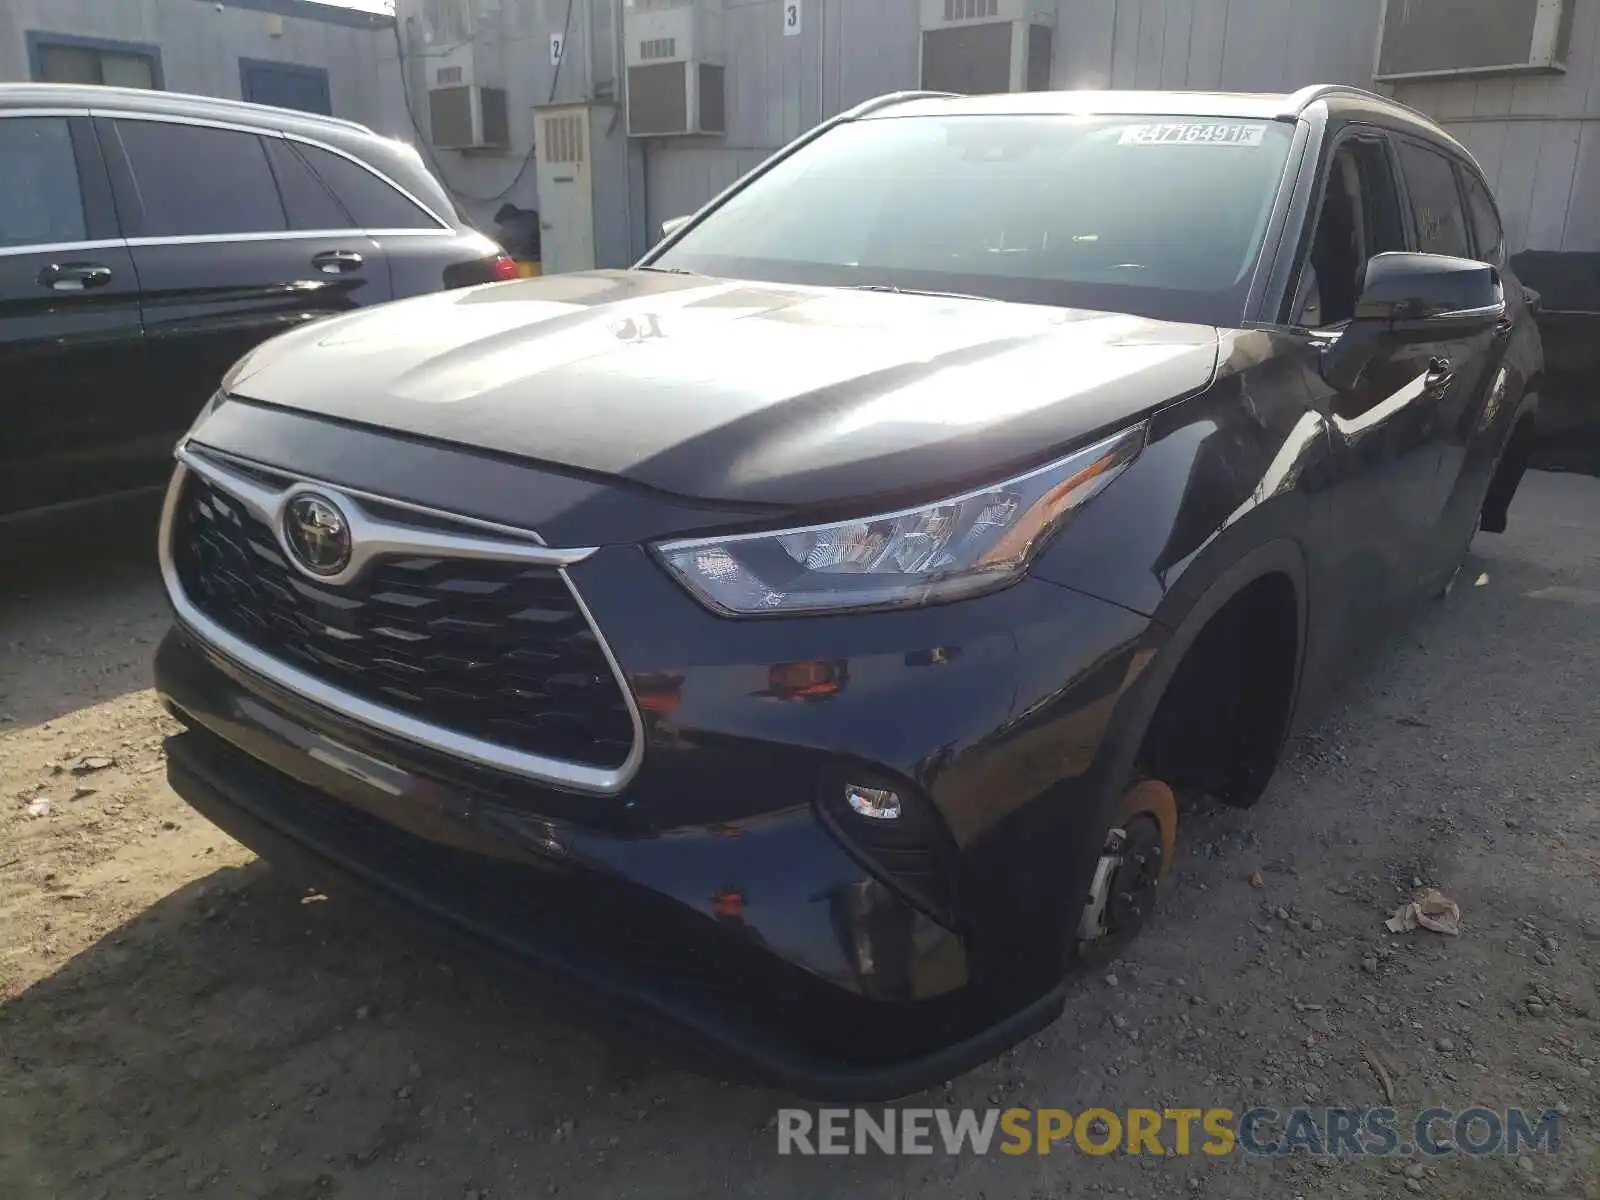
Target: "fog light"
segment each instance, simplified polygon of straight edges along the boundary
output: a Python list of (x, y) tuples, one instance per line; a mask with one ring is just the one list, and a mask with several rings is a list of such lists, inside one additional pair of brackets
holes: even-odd
[(852, 810), (860, 816), (873, 820), (888, 821), (900, 818), (902, 811), (901, 801), (897, 793), (891, 790), (872, 788), (856, 785), (846, 785), (846, 798)]

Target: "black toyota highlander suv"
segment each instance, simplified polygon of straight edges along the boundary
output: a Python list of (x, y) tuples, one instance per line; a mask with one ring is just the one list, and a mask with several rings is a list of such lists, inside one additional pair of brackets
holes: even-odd
[(159, 494), (170, 473), (171, 450), (233, 361), (258, 342), (304, 321), (393, 299), (516, 276), (516, 266), (494, 243), (467, 227), (415, 150), (350, 121), (229, 100), (133, 89), (45, 84), (0, 84), (0, 510), (0, 531), (41, 528), (45, 518)]
[(1523, 290), (1508, 268), (1495, 205), (1473, 158), (1434, 123), (1386, 98), (1324, 86), (1288, 96), (1107, 93), (883, 97), (832, 120), (773, 157), (674, 230), (635, 267), (474, 288), (327, 320), (287, 334), (243, 357), (178, 450), (159, 552), (177, 623), (157, 654), (159, 693), (187, 730), (169, 742), (170, 782), (196, 808), (264, 854), (361, 880), (429, 923), (532, 967), (583, 1014), (696, 1049), (700, 1061), (825, 1097), (895, 1096), (953, 1075), (1052, 1020), (1071, 964), (1116, 953), (1152, 911), (1188, 797), (1250, 805), (1262, 795), (1292, 720), (1324, 696), (1339, 667), (1419, 598), (1445, 590), (1478, 528), (1501, 529), (1525, 459), (1542, 353)]

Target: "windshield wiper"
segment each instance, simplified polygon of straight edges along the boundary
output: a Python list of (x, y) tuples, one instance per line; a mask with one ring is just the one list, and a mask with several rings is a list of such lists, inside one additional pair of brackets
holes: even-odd
[(638, 270), (661, 273), (668, 273), (704, 277), (701, 273), (681, 268), (667, 267), (651, 265), (642, 265), (634, 268)]
[(856, 290), (896, 294), (996, 302), (995, 298), (965, 293), (908, 288), (885, 284), (859, 284), (855, 285), (844, 285), (847, 290)]

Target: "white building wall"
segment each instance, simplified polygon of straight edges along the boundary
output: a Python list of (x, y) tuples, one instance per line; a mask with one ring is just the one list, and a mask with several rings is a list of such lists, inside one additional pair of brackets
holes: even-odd
[[(802, 34), (783, 37), (781, 0), (726, 0), (727, 136), (655, 139), (641, 143), (643, 206), (652, 232), (666, 218), (690, 212), (790, 140), (825, 118), (877, 94), (919, 86), (918, 0), (802, 0)], [(1043, 0), (1057, 6), (1052, 85), (1059, 88), (1165, 88), (1290, 91), (1312, 82), (1345, 82), (1370, 88), (1383, 0)], [(1441, 120), (1477, 154), (1506, 212), (1511, 249), (1600, 251), (1600, 87), (1595, 66), (1600, 50), (1600, 0), (1571, 0), (1576, 6), (1568, 74), (1470, 82), (1400, 85), (1396, 96)], [(449, 183), (476, 217), (488, 216), (504, 194), (523, 207), (538, 207), (530, 169), (507, 191), (532, 141), (532, 108), (551, 97), (548, 34), (560, 28), (569, 0), (469, 0), (503, 7), (514, 149), (509, 156), (470, 157), (446, 152), (436, 155)], [(625, 0), (574, 0), (566, 63), (554, 98), (577, 100), (595, 88), (582, 71), (586, 11), (609, 28), (596, 41), (596, 60), (608, 71), (616, 48), (608, 24)], [(412, 54), (412, 103), (425, 119), (424, 60)], [(402, 27), (411, 45), (418, 13), (435, 0), (400, 0)]]
[[(657, 140), (648, 148), (649, 210), (651, 225), (693, 209), (786, 142), (823, 119), (877, 94), (919, 86), (919, 35), (918, 0), (803, 0), (803, 34), (784, 38), (781, 28), (781, 0), (728, 0), (729, 133), (726, 139)], [(1059, 88), (1222, 88), (1234, 90), (1291, 90), (1307, 82), (1349, 82), (1370, 86), (1381, 0), (1058, 0), (1052, 84)]]
[(1059, 0), (1054, 85), (1059, 88), (1115, 88), (1271, 91), (1293, 90), (1309, 82), (1342, 82), (1369, 86), (1382, 0), (1133, 0)]
[(238, 99), (241, 95), (240, 58), (276, 61), (327, 70), (333, 115), (363, 123), (390, 136), (409, 135), (394, 63), (393, 32), (389, 26), (365, 27), (228, 5), (219, 6), (206, 0), (0, 0), (0, 82), (29, 80), (28, 31), (147, 44), (160, 48), (165, 89)]
[(646, 149), (649, 222), (655, 231), (666, 218), (691, 212), (777, 149), (826, 118), (876, 95), (918, 86), (918, 0), (803, 0), (803, 29), (797, 37), (782, 35), (782, 0), (727, 0), (727, 72), (728, 132), (726, 138), (653, 139)]
[[(481, 228), (493, 231), (493, 214), (508, 201), (524, 209), (537, 209), (537, 192), (532, 156), (538, 106), (574, 102), (604, 91), (613, 77), (611, 39), (604, 29), (613, 7), (611, 0), (400, 0), (396, 6), (406, 58), (406, 79), (412, 110), (422, 131), (428, 131), (429, 109), (428, 93), (445, 50), (452, 45), (451, 32), (439, 24), (440, 7), (452, 7), (469, 24), (471, 37), (492, 51), (486, 60), (494, 77), (480, 82), (506, 88), (511, 148), (506, 152), (435, 150), (429, 154), (436, 170), (469, 219)], [(592, 57), (585, 45), (589, 14), (603, 27), (594, 40), (593, 77), (585, 77)], [(551, 64), (550, 36), (566, 32), (560, 70)]]
[(1477, 156), (1503, 210), (1512, 249), (1600, 251), (1600, 74), (1595, 65), (1600, 52), (1600, 0), (1576, 0), (1567, 74), (1451, 83), (1404, 84), (1395, 89), (1398, 98), (1438, 119)]

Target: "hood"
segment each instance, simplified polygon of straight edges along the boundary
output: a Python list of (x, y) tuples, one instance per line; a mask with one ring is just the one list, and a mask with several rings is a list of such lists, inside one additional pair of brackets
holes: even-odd
[(230, 394), (277, 406), (621, 479), (689, 499), (792, 506), (931, 489), (1045, 459), (1051, 452), (1206, 385), (1216, 368), (1217, 331), (1125, 315), (975, 300), (741, 282), (644, 271), (607, 271), (549, 277), (421, 297), (318, 322), (268, 342), (241, 361), (223, 385)]

